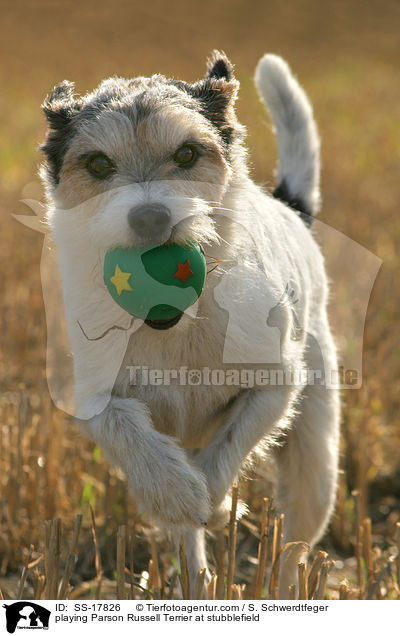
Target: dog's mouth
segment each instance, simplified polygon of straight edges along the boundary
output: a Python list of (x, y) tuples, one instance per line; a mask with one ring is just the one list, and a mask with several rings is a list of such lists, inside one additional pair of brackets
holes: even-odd
[(147, 319), (143, 322), (147, 325), (153, 329), (158, 330), (166, 330), (171, 328), (177, 324), (180, 320), (183, 314), (182, 312), (173, 318), (162, 320), (153, 320)]

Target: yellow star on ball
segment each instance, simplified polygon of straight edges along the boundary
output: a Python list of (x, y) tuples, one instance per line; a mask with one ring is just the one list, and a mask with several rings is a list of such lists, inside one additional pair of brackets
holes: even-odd
[(117, 264), (116, 266), (114, 275), (110, 279), (116, 289), (119, 296), (121, 295), (122, 291), (126, 290), (127, 291), (133, 291), (128, 281), (132, 273), (127, 272), (123, 272)]

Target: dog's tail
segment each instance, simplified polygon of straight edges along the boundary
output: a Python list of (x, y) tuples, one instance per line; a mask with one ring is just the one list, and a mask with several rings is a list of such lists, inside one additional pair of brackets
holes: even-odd
[(311, 225), (313, 217), (317, 214), (320, 204), (319, 180), (320, 174), (319, 145), (319, 137), (311, 105), (304, 91), (292, 74), (290, 68), (284, 60), (276, 55), (268, 54), (261, 59), (256, 69), (255, 82), (260, 95), (271, 115), (276, 132), (279, 158), (278, 171), (278, 184), (273, 195), (299, 212), (301, 217), (307, 225)]

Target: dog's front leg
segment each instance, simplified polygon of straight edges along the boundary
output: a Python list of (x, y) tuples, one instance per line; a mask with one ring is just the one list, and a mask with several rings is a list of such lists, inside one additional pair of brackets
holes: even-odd
[(226, 420), (222, 425), (208, 446), (203, 449), (195, 458), (196, 464), (207, 478), (212, 507), (217, 508), (221, 503), (239, 471), (242, 463), (255, 446), (266, 436), (274, 430), (282, 419), (289, 414), (291, 405), (297, 394), (293, 387), (280, 386), (261, 390), (248, 390), (238, 397)]
[(110, 461), (120, 466), (125, 471), (133, 491), (144, 511), (164, 524), (170, 524), (195, 527), (206, 524), (209, 514), (209, 500), (205, 476), (195, 467), (190, 465), (183, 450), (177, 445), (173, 439), (156, 431), (153, 427), (149, 411), (145, 405), (136, 399), (112, 397), (110, 402), (104, 411), (88, 420), (80, 420), (83, 429), (104, 451)]

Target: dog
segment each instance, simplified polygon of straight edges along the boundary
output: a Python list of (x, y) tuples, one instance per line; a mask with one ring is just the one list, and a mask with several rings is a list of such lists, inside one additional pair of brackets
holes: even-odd
[[(66, 317), (74, 364), (76, 415), (84, 432), (102, 448), (109, 460), (123, 469), (142, 510), (163, 526), (185, 534), (192, 595), (199, 569), (207, 567), (204, 528), (225, 520), (230, 488), (251, 452), (261, 447), (274, 453), (277, 465), (277, 500), (285, 517), (283, 542), (305, 541), (312, 547), (325, 531), (333, 509), (337, 484), (340, 409), (338, 389), (327, 381), (329, 373), (337, 367), (336, 351), (327, 316), (328, 287), (323, 258), (310, 227), (320, 205), (319, 176), (319, 138), (310, 103), (285, 61), (276, 55), (264, 55), (256, 68), (255, 83), (270, 113), (276, 133), (279, 156), (276, 187), (272, 195), (253, 183), (249, 173), (244, 127), (238, 122), (234, 107), (240, 87), (226, 54), (215, 51), (208, 60), (205, 78), (193, 83), (163, 77), (109, 78), (84, 97), (75, 97), (73, 84), (66, 81), (55, 87), (42, 104), (49, 128), (42, 149), (45, 159), (41, 172), (47, 195), (47, 220), (54, 238), (62, 281)], [(210, 266), (203, 291), (194, 307), (169, 320), (139, 320), (139, 326), (111, 300), (104, 285), (102, 265), (106, 252), (116, 247), (133, 248), (166, 243), (201, 244)], [(254, 368), (268, 379), (268, 373), (319, 370), (319, 382), (261, 382), (253, 386), (219, 379), (228, 366), (236, 372)], [(298, 552), (290, 550), (281, 558), (280, 598), (288, 598), (288, 586), (295, 583)], [(187, 371), (207, 369), (219, 380), (200, 382)], [(168, 382), (148, 382), (148, 371), (170, 372)]]

